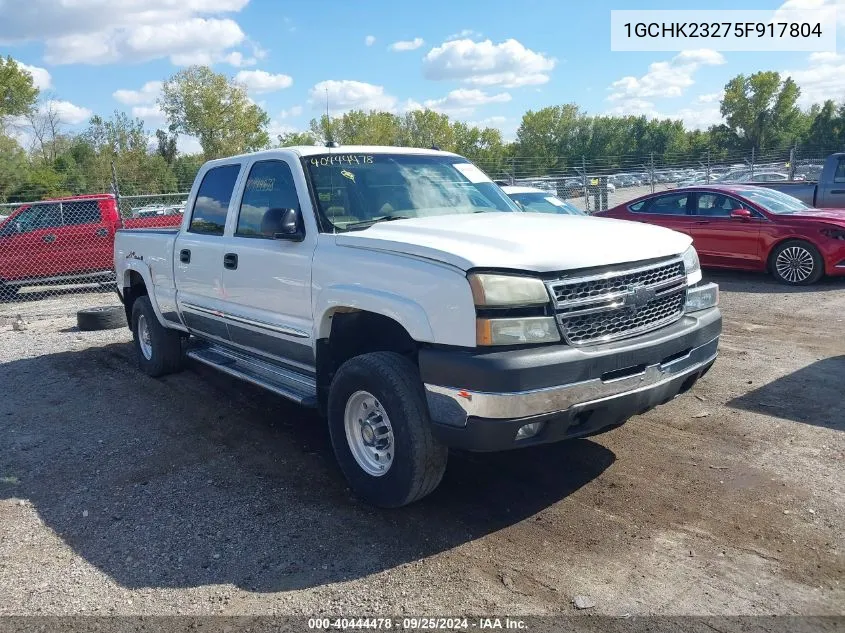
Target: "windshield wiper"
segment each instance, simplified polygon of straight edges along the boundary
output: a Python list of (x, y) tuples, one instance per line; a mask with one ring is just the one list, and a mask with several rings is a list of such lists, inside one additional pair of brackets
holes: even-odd
[(408, 216), (398, 215), (387, 215), (368, 220), (347, 224), (344, 228), (347, 230), (357, 228), (367, 228), (378, 222), (406, 219), (412, 219)]

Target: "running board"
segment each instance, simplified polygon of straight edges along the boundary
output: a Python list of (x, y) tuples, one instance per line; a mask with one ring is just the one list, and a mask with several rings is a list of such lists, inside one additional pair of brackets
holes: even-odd
[(212, 344), (205, 347), (187, 351), (188, 357), (232, 376), (261, 387), (306, 407), (317, 407), (316, 388), (316, 380), (312, 377), (217, 345)]

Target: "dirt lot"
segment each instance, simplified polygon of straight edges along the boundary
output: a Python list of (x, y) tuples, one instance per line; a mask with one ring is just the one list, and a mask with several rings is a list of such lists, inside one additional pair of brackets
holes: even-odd
[[(496, 455), (453, 454), (442, 487), (423, 502), (398, 511), (376, 511), (352, 499), (335, 465), (321, 420), (275, 397), (197, 367), (163, 380), (151, 380), (134, 369), (128, 330), (84, 334), (75, 330), (74, 306), (116, 301), (108, 292), (38, 298), (1, 307), (0, 330), (0, 614), (139, 613), (409, 614), (568, 614), (575, 595), (595, 600), (591, 614), (843, 614), (845, 602), (845, 418), (842, 394), (845, 375), (845, 282), (828, 282), (810, 290), (788, 290), (759, 275), (711, 274), (722, 285), (725, 331), (716, 367), (689, 394), (597, 438)], [(25, 332), (13, 331), (8, 315), (20, 312), (30, 321)]]

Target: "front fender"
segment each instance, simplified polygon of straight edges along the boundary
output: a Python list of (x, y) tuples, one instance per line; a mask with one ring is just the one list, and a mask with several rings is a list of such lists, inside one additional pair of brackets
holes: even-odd
[(389, 291), (364, 287), (352, 284), (337, 284), (325, 287), (318, 293), (315, 303), (315, 340), (328, 337), (331, 331), (331, 320), (334, 313), (340, 308), (349, 308), (376, 313), (392, 319), (404, 327), (411, 337), (418, 342), (434, 342), (434, 334), (426, 312), (421, 305), (406, 297)]

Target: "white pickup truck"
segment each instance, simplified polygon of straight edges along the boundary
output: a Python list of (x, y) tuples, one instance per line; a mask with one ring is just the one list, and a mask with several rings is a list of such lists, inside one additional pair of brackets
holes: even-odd
[(580, 216), (522, 212), (485, 174), (461, 156), (441, 151), (390, 147), (307, 147), (284, 148), (211, 161), (198, 171), (179, 230), (121, 230), (116, 234), (114, 259), (118, 283), (141, 369), (152, 377), (179, 370), (185, 356), (320, 411), (326, 416), (336, 457), (353, 490), (367, 502), (384, 507), (401, 507), (435, 490), (445, 470), (449, 446), (480, 452), (509, 449), (601, 433), (688, 390), (714, 364), (721, 328), (717, 285), (702, 283), (698, 259), (689, 236), (645, 224)]

